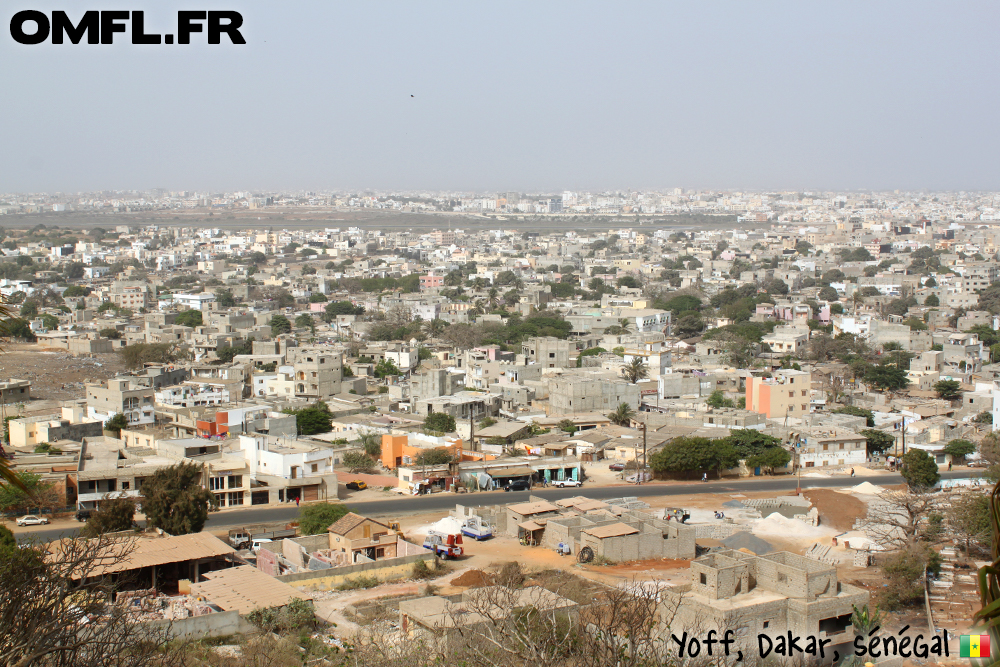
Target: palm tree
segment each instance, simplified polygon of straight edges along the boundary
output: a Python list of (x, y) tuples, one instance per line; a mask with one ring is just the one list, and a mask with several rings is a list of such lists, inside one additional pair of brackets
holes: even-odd
[(648, 367), (644, 360), (640, 357), (633, 357), (631, 361), (625, 364), (622, 368), (621, 373), (623, 377), (631, 383), (635, 385), (638, 381), (648, 377)]
[(612, 335), (624, 335), (630, 332), (630, 327), (634, 327), (634, 322), (627, 318), (620, 318), (618, 324), (612, 325), (605, 329), (604, 333)]
[(618, 406), (614, 411), (606, 415), (612, 423), (622, 426), (630, 422), (631, 419), (635, 416), (635, 412), (628, 403), (622, 402)]
[(487, 303), (489, 307), (494, 308), (499, 307), (501, 301), (498, 289), (494, 287), (487, 292)]

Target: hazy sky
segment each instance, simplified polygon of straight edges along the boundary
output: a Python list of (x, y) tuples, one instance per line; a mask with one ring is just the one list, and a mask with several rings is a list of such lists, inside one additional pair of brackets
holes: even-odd
[[(188, 0), (149, 0), (55, 3), (6, 0), (0, 37), (0, 191), (64, 191), (165, 187), (171, 189), (329, 189), (540, 190), (634, 188), (1000, 189), (998, 4), (994, 2), (714, 2), (624, 1), (435, 2)], [(122, 34), (114, 46), (15, 44), (6, 26), (19, 8), (93, 9), (144, 9), (148, 31), (173, 32), (177, 9), (233, 9), (243, 12), (246, 46), (178, 46), (132, 46)]]

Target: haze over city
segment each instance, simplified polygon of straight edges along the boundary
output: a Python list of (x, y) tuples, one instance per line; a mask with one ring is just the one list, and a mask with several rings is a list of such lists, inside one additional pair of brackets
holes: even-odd
[[(458, 3), (434, 2), (399, 6), (306, 0), (293, 6), (244, 0), (230, 5), (243, 13), (246, 46), (21, 45), (0, 39), (0, 84), (6, 92), (0, 123), (7, 129), (0, 173), (0, 191), (183, 190), (414, 190), (537, 191), (689, 188), (833, 190), (841, 189), (990, 190), (997, 185), (998, 44), (994, 34), (1000, 8), (989, 2), (796, 3), (786, 2), (700, 4), (651, 2)], [(150, 29), (165, 30), (181, 2), (131, 4), (146, 11)]]

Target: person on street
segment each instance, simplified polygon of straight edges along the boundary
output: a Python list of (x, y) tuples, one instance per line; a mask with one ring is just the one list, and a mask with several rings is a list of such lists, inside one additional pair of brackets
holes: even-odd
[(708, 473), (703, 473), (702, 481), (705, 482), (707, 482), (708, 481), (707, 474)]
[(300, 502), (300, 498), (298, 496), (295, 498), (296, 506), (299, 507)]

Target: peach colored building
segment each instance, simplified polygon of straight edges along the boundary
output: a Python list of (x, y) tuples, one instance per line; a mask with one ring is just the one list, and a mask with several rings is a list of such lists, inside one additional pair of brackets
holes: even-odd
[(809, 413), (811, 393), (811, 374), (805, 371), (787, 370), (778, 370), (772, 378), (749, 377), (746, 383), (746, 409), (762, 414), (771, 419), (783, 419), (787, 417), (799, 418)]

